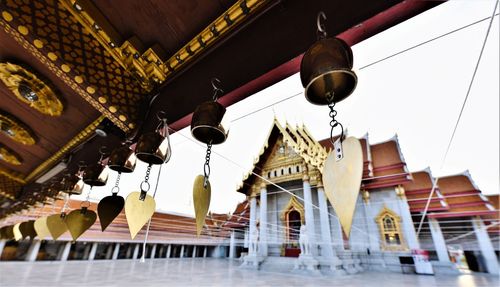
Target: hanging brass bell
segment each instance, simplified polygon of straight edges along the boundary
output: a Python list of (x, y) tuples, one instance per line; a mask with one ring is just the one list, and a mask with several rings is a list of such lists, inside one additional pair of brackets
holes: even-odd
[(321, 18), (326, 19), (326, 16), (321, 12), (318, 16), (318, 33), (323, 36), (307, 50), (302, 59), (300, 73), (302, 85), (305, 89), (305, 96), (307, 100), (313, 104), (320, 105), (325, 105), (340, 102), (351, 94), (354, 90), (357, 84), (357, 75), (352, 71), (353, 63), (353, 54), (351, 49), (347, 43), (341, 39), (326, 37), (326, 33), (321, 23)]
[(113, 150), (109, 158), (108, 163), (109, 168), (120, 173), (130, 173), (134, 171), (136, 164), (137, 158), (132, 149), (130, 149), (128, 145), (124, 145), (120, 147)]
[(84, 169), (83, 176), (83, 182), (91, 186), (102, 186), (106, 185), (109, 173), (109, 169), (104, 165), (102, 165), (99, 161), (99, 163), (92, 165), (88, 166)]
[(194, 138), (201, 142), (208, 144), (219, 144), (224, 142), (227, 138), (227, 133), (221, 123), (226, 110), (225, 107), (216, 101), (208, 101), (199, 105), (193, 113), (191, 124), (191, 132)]
[(84, 184), (83, 180), (79, 177), (77, 175), (68, 173), (64, 177), (61, 182), (62, 187), (61, 191), (67, 193), (71, 195), (78, 195), (82, 193), (83, 191)]
[(135, 149), (135, 154), (138, 159), (149, 164), (162, 164), (168, 162), (171, 156), (171, 151), (169, 133), (168, 129), (167, 120), (164, 112), (159, 112), (157, 116), (160, 122), (155, 132), (149, 132), (144, 134), (140, 136)]

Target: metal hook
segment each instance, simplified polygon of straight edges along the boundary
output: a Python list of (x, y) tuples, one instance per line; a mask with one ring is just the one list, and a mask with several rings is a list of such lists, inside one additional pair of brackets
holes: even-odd
[(322, 11), (321, 10), (318, 14), (317, 19), (317, 31), (322, 37), (326, 37), (327, 35), (327, 33), (324, 25), (322, 22), (327, 20), (326, 14)]
[(221, 93), (221, 94), (225, 92), (219, 87), (221, 85), (221, 81), (218, 78), (214, 77), (211, 80), (211, 84), (213, 88), (214, 93), (213, 98), (213, 99), (215, 102), (218, 98), (218, 94)]

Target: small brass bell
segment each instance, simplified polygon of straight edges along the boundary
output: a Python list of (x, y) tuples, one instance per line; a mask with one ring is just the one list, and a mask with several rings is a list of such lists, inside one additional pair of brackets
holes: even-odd
[(357, 84), (357, 75), (352, 71), (353, 63), (353, 56), (352, 51), (346, 42), (338, 38), (329, 38), (320, 22), (321, 18), (326, 19), (325, 13), (321, 12), (318, 16), (317, 24), (320, 39), (310, 47), (304, 55), (301, 64), (300, 73), (302, 85), (305, 89), (305, 96), (307, 100), (313, 104), (320, 105), (326, 105), (339, 102), (349, 96), (354, 90)]
[(193, 114), (191, 124), (191, 132), (194, 138), (201, 142), (208, 144), (219, 144), (224, 142), (227, 138), (227, 132), (221, 123), (223, 119), (226, 109), (217, 100), (218, 93), (223, 93), (223, 90), (217, 87), (217, 83), (221, 83), (217, 78), (212, 79), (212, 84), (214, 91), (213, 100), (202, 103), (196, 108)]
[(78, 195), (82, 193), (84, 184), (82, 178), (74, 174), (67, 173), (63, 178), (61, 182), (63, 189), (60, 191), (67, 193), (71, 195)]
[(83, 182), (91, 186), (105, 186), (109, 175), (109, 169), (102, 162), (104, 155), (104, 147), (100, 149), (101, 157), (99, 161), (95, 164), (88, 166), (84, 169), (83, 176)]
[(124, 145), (120, 147), (113, 150), (109, 158), (108, 163), (108, 167), (112, 170), (116, 171), (120, 173), (130, 173), (134, 171), (136, 165), (137, 159), (136, 155), (135, 155), (133, 150), (127, 145)]
[(149, 164), (154, 164), (154, 165), (166, 163), (170, 159), (171, 153), (170, 141), (167, 122), (166, 118), (163, 112), (161, 112), (157, 115), (160, 121), (160, 122), (155, 132), (149, 132), (144, 134), (140, 136), (135, 149), (135, 154), (138, 159)]

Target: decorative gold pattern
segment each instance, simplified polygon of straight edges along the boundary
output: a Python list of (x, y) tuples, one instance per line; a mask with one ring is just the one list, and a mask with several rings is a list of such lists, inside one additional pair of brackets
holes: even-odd
[[(0, 19), (0, 26), (17, 42), (39, 60), (68, 86), (95, 108), (105, 115), (116, 125), (126, 132), (130, 131), (129, 125), (134, 124), (138, 114), (137, 108), (146, 93), (130, 74), (120, 67), (109, 54), (72, 16), (60, 3), (54, 0), (34, 0), (25, 2), (11, 1), (1, 2), (0, 9), (12, 16), (12, 20)], [(107, 109), (113, 104), (122, 114), (126, 115), (126, 122), (122, 121)], [(24, 26), (30, 31), (28, 35), (20, 34), (17, 28), (20, 24)], [(98, 97), (104, 97), (108, 100), (103, 105), (98, 101)], [(43, 45), (36, 47), (35, 40), (42, 41)]]
[[(51, 88), (32, 72), (18, 65), (7, 62), (3, 63), (0, 63), (0, 78), (10, 91), (11, 90), (17, 98), (30, 106), (40, 112), (52, 116), (57, 116), (61, 115), (63, 109), (63, 105)], [(28, 99), (21, 91), (24, 87), (25, 93), (30, 93), (35, 98), (32, 100)]]
[[(177, 52), (169, 59), (164, 61), (157, 55), (161, 52), (153, 48), (149, 48), (143, 53), (139, 52), (142, 50), (142, 44), (138, 38), (134, 37), (126, 41), (118, 48), (120, 37), (113, 27), (91, 2), (86, 0), (58, 0), (72, 15), (102, 46), (122, 67), (133, 75), (140, 83), (143, 88), (149, 91), (157, 84), (164, 82), (167, 78), (198, 56), (220, 38), (242, 23), (262, 7), (271, 2), (270, 0), (241, 0), (237, 2)], [(99, 23), (94, 19), (99, 19)]]
[(388, 208), (384, 205), (383, 209), (381, 211), (377, 216), (375, 220), (379, 227), (381, 241), (381, 249), (387, 251), (404, 251), (408, 249), (404, 240), (400, 225), (401, 219), (397, 214)]
[(2, 160), (10, 164), (15, 165), (21, 165), (22, 161), (22, 160), (19, 155), (18, 155), (13, 151), (7, 147), (1, 144), (0, 145), (0, 160)]
[(14, 179), (11, 179), (7, 173), (7, 175), (0, 171), (0, 195), (9, 199), (14, 200), (19, 191), (21, 191), (22, 185), (22, 183)]
[(287, 220), (287, 215), (290, 211), (295, 210), (300, 214), (302, 223), (305, 223), (304, 210), (304, 209), (303, 205), (299, 202), (295, 196), (292, 196), (287, 204), (283, 209), (281, 213), (280, 219), (284, 222)]
[(104, 118), (103, 115), (89, 125), (52, 156), (41, 164), (26, 177), (24, 181), (29, 181), (34, 178), (42, 172), (46, 170), (56, 162), (69, 151), (81, 143), (86, 139), (92, 134), (93, 134), (96, 128), (99, 124)]
[(35, 144), (35, 137), (33, 132), (24, 124), (15, 118), (0, 111), (0, 130), (6, 135), (15, 141), (27, 145), (31, 145)]

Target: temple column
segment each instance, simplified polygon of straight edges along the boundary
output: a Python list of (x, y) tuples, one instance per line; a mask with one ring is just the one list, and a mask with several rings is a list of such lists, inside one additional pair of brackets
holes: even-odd
[(134, 250), (133, 254), (132, 259), (137, 259), (138, 257), (139, 252), (140, 244), (135, 244)]
[(120, 243), (115, 243), (115, 244), (112, 256), (112, 260), (117, 260), (119, 255), (120, 247)]
[(311, 187), (309, 181), (309, 177), (307, 174), (307, 170), (305, 167), (305, 173), (303, 179), (303, 191), (304, 199), (305, 219), (305, 223), (308, 237), (311, 244), (311, 251), (312, 255), (317, 255), (316, 244), (313, 243), (316, 242), (315, 235), (315, 226), (313, 209), (312, 200)]
[(166, 258), (170, 258), (171, 254), (171, 244), (169, 244), (167, 248)]
[(108, 245), (106, 253), (106, 255), (105, 259), (109, 260), (112, 259), (113, 249), (113, 245), (111, 244), (109, 245)]
[(153, 244), (150, 257), (151, 259), (155, 258), (157, 246), (157, 244)]
[(235, 257), (235, 233), (233, 230), (231, 233), (230, 241), (229, 254), (229, 258), (231, 258), (231, 259)]
[(160, 248), (158, 257), (161, 258), (162, 258), (162, 257), (164, 250), (164, 245), (162, 244)]
[(478, 215), (472, 221), (474, 229), (483, 258), (486, 265), (487, 272), (493, 274), (499, 274), (499, 265), (497, 257), (491, 241), (487, 231), (487, 229), (482, 220)]
[(266, 184), (262, 183), (260, 187), (260, 228), (259, 245), (260, 249), (259, 251), (262, 256), (267, 256), (268, 254), (268, 247), (267, 232), (268, 228), (267, 217), (267, 193)]
[(92, 261), (93, 259), (94, 261), (97, 250), (98, 244), (99, 243), (96, 242), (92, 243), (92, 246), (90, 250), (88, 260)]
[(27, 252), (25, 259), (25, 261), (29, 261), (31, 262), (36, 261), (37, 256), (41, 245), (41, 241), (39, 240), (33, 240)]
[(66, 242), (63, 248), (62, 255), (61, 253), (60, 261), (67, 261), (68, 258), (70, 253), (71, 246), (71, 242), (69, 241), (67, 242)]
[(4, 248), (6, 244), (6, 240), (5, 239), (1, 239), (3, 240), (0, 240), (0, 258), (1, 258), (3, 251)]
[(203, 258), (206, 258), (207, 256), (207, 251), (208, 247), (206, 245), (204, 248), (203, 254)]
[(449, 263), (450, 263), (450, 260), (445, 240), (444, 239), (441, 229), (437, 220), (432, 218), (428, 218), (428, 221), (431, 232), (431, 234), (435, 247), (438, 258), (440, 262)]
[(321, 180), (317, 186), (317, 190), (319, 206), (320, 210), (321, 235), (322, 238), (321, 255), (328, 258), (332, 258), (334, 256), (334, 252), (332, 246), (332, 241), (330, 227), (330, 222), (329, 218), (327, 201), (323, 186)]
[[(252, 246), (252, 242), (250, 242), (252, 240), (252, 236), (254, 233), (257, 227), (256, 224), (256, 199), (253, 195), (251, 198), (250, 196), (250, 218), (249, 235), (249, 247)], [(249, 250), (249, 254), (250, 253), (256, 252), (253, 250)]]
[(194, 258), (196, 257), (197, 250), (197, 246), (195, 245), (194, 247), (193, 245), (192, 258)]
[(420, 249), (420, 245), (418, 240), (414, 226), (415, 226), (410, 212), (410, 208), (407, 200), (405, 194), (404, 188), (401, 185), (396, 188), (396, 193), (398, 198), (397, 203), (399, 208), (399, 212), (401, 219), (402, 230), (409, 248), (412, 249)]
[(183, 258), (184, 256), (184, 245), (181, 245), (180, 254), (180, 258)]
[(132, 254), (132, 245), (129, 244), (127, 248), (125, 259), (126, 257), (126, 259), (130, 259)]

